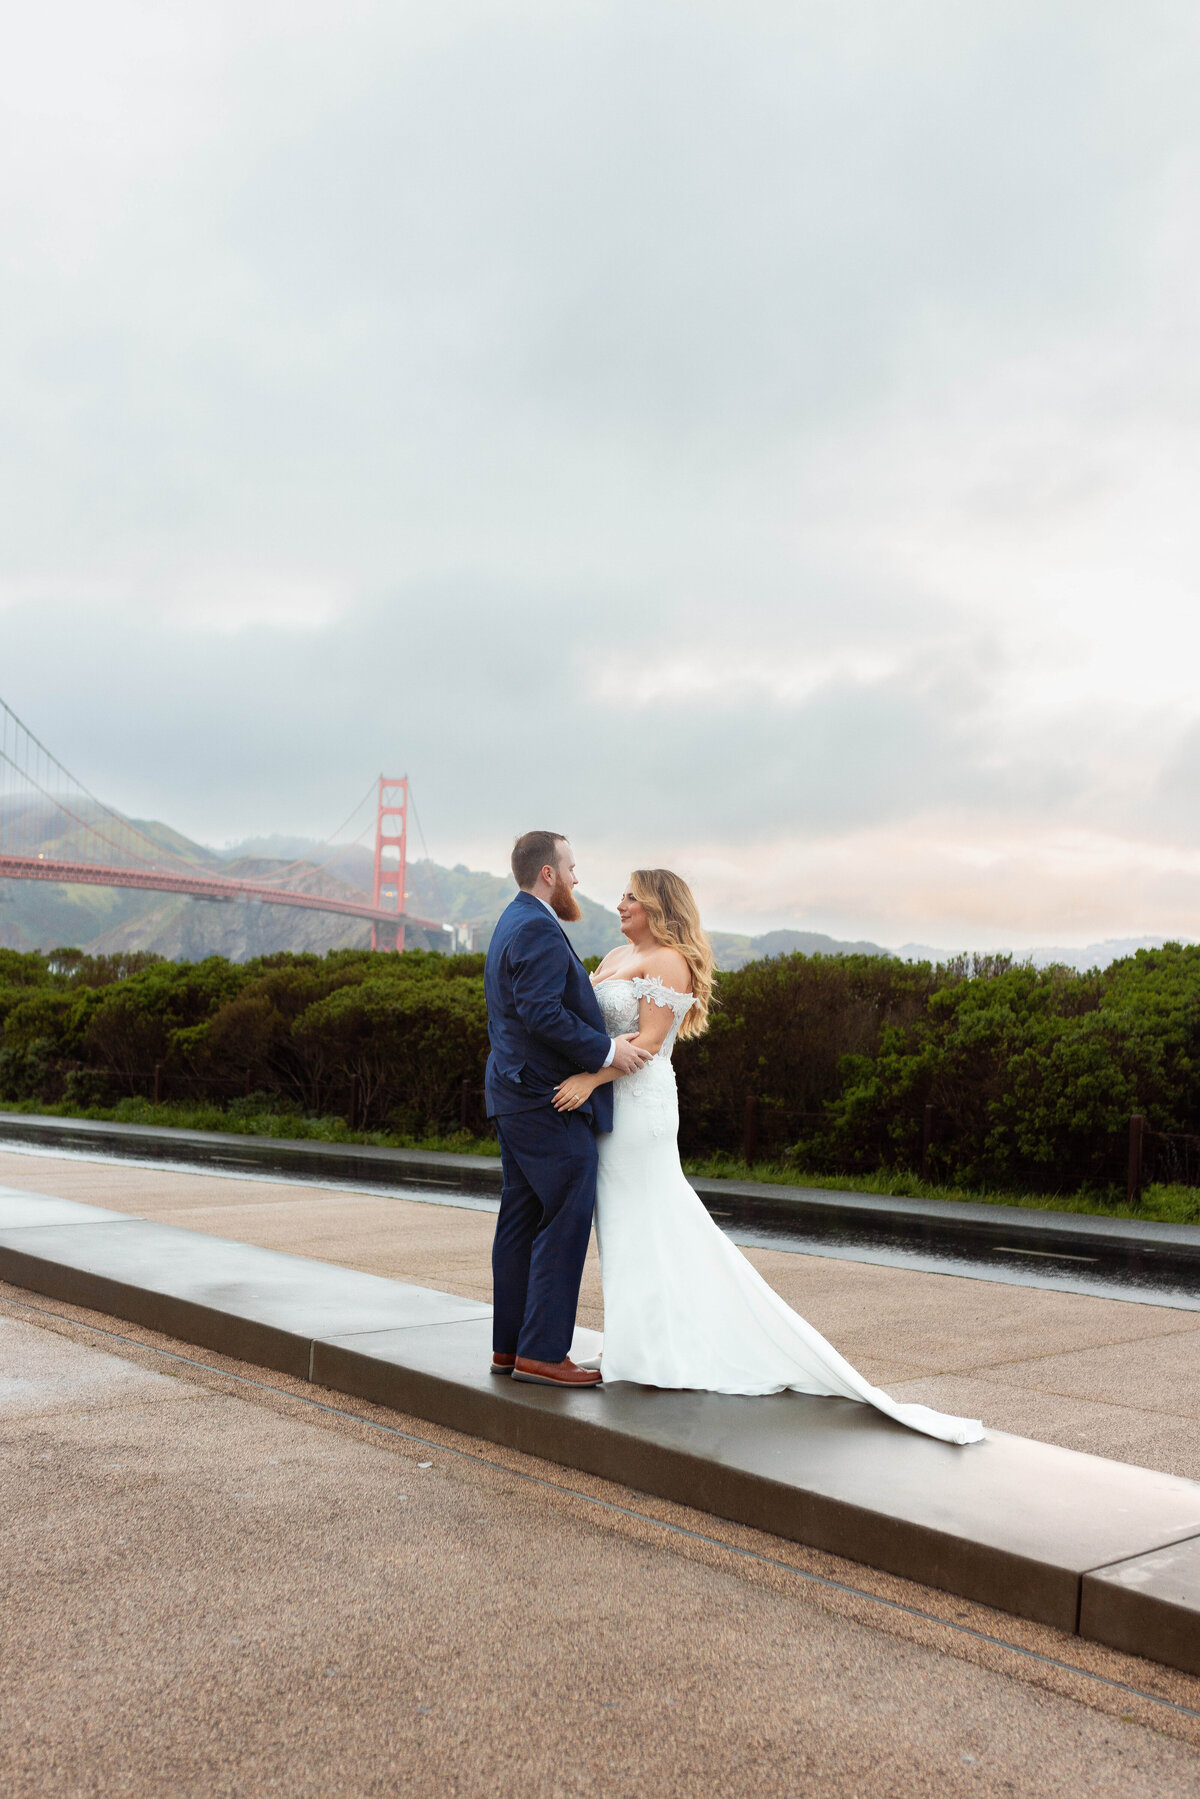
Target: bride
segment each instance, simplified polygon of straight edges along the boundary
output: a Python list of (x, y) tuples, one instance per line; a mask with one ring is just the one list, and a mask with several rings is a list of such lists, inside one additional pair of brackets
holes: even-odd
[(952, 1443), (973, 1443), (984, 1436), (980, 1422), (944, 1415), (920, 1405), (898, 1403), (863, 1379), (827, 1341), (783, 1301), (715, 1224), (683, 1174), (677, 1147), (678, 1107), (671, 1053), (677, 1037), (698, 1036), (706, 1027), (713, 986), (713, 957), (692, 894), (683, 879), (668, 870), (638, 870), (618, 906), (625, 944), (609, 952), (591, 978), (609, 1032), (636, 1032), (635, 1042), (654, 1056), (638, 1072), (617, 1078), (612, 1068), (571, 1076), (556, 1088), (553, 1105), (560, 1111), (576, 1110), (605, 1081), (615, 1080), (613, 1130), (598, 1137), (599, 1163), (595, 1211), (604, 1298), (603, 1370), (606, 1381), (741, 1394), (767, 1394), (787, 1390), (861, 1400), (915, 1430)]

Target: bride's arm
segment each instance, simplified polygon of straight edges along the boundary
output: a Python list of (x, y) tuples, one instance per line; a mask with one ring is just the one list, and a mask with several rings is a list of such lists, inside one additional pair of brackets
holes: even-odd
[[(639, 1002), (639, 1030), (629, 1038), (634, 1045), (653, 1056), (660, 1050), (673, 1023), (672, 1010), (644, 997)], [(552, 1102), (556, 1109), (563, 1111), (573, 1110), (586, 1101), (599, 1085), (621, 1078), (617, 1070), (611, 1066), (596, 1072), (573, 1075), (561, 1083), (555, 1091)]]

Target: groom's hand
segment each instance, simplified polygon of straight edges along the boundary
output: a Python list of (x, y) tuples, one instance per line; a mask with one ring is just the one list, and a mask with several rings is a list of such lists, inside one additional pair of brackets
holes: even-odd
[(636, 1045), (633, 1041), (632, 1034), (626, 1034), (614, 1038), (614, 1054), (611, 1066), (621, 1075), (633, 1074), (652, 1058), (651, 1052)]

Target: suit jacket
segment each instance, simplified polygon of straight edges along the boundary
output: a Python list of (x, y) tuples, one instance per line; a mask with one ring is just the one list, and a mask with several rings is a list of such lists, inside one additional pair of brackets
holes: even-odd
[[(572, 1073), (600, 1071), (612, 1044), (586, 970), (556, 919), (537, 898), (523, 890), (518, 892), (499, 920), (491, 938), (485, 965), (485, 992), (491, 1050), (486, 1069), (486, 1096), (488, 1117), (548, 1106), (555, 1086)], [(612, 1129), (613, 1099), (611, 1084), (602, 1084), (580, 1111), (602, 1133)]]

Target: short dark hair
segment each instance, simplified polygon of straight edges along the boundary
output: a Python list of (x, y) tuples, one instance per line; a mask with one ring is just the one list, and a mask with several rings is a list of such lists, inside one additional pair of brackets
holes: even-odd
[(536, 830), (525, 833), (516, 840), (511, 857), (511, 869), (519, 888), (529, 889), (536, 883), (543, 867), (549, 865), (558, 868), (558, 845), (568, 840), (563, 833)]

